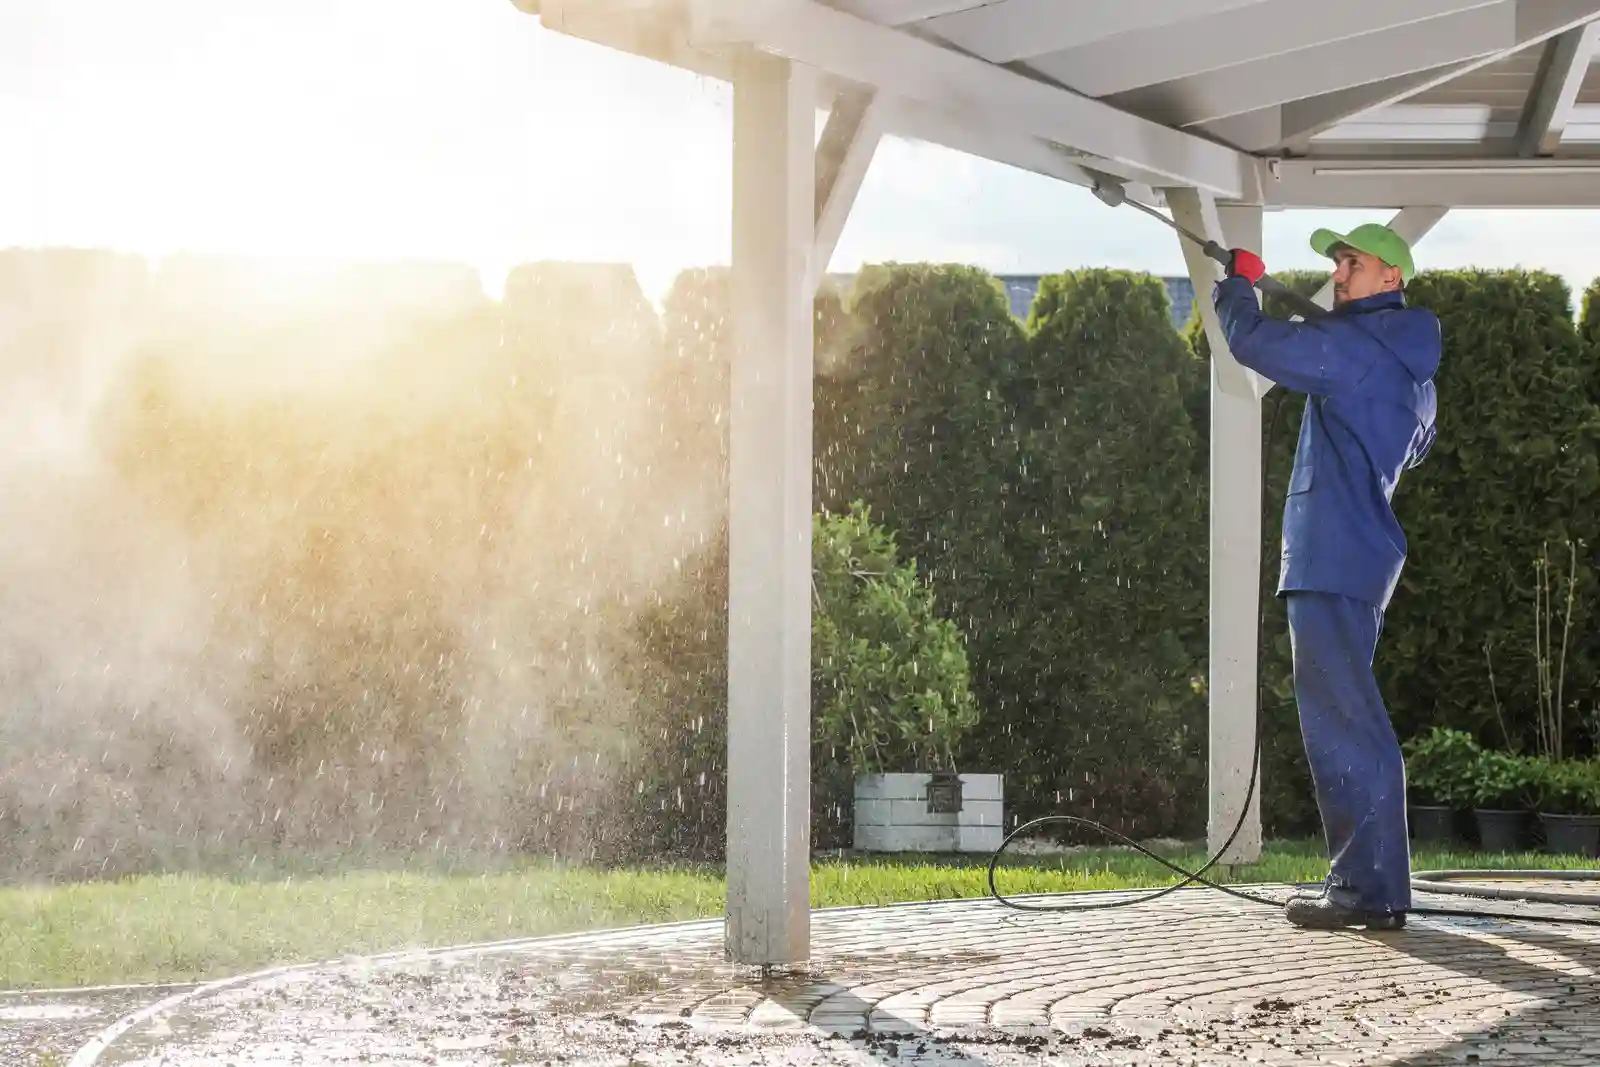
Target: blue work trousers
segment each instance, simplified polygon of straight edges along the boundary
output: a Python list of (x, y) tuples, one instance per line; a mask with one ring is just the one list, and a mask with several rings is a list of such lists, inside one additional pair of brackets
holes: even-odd
[(1328, 592), (1289, 592), (1287, 598), (1296, 695), (1303, 738), (1331, 860), (1326, 895), (1335, 903), (1368, 911), (1401, 912), (1410, 908), (1410, 861), (1402, 753), (1373, 672), (1375, 650), (1384, 619), (1381, 607)]

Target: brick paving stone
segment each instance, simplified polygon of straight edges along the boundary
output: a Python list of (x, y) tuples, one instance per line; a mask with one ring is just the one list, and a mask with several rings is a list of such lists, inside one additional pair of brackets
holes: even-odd
[[(101, 1067), (189, 1067), (222, 1062), (244, 1067), (288, 1060), (310, 1067), (366, 1063), (469, 1065), (560, 1062), (571, 1067), (678, 1067), (753, 1063), (784, 1067), (840, 1067), (884, 1063), (987, 1067), (1239, 1063), (1344, 1065), (1490, 1063), (1592, 1063), (1600, 1034), (1600, 928), (1551, 928), (1524, 922), (1415, 918), (1406, 931), (1383, 934), (1295, 931), (1271, 910), (1202, 890), (1184, 890), (1137, 908), (1070, 914), (1016, 914), (985, 900), (816, 912), (813, 921), (813, 959), (802, 969), (766, 976), (723, 960), (721, 921), (649, 927), (332, 964), (208, 991), (155, 1020), (137, 1020), (98, 1056)], [(1456, 898), (1426, 903), (1472, 907)]]

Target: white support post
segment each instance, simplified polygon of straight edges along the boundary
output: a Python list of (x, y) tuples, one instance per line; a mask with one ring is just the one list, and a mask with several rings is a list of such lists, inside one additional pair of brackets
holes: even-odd
[[(1186, 239), (1180, 238), (1211, 348), (1209, 642), (1209, 851), (1219, 850), (1244, 812), (1243, 827), (1219, 862), (1236, 865), (1256, 862), (1261, 856), (1260, 781), (1246, 808), (1245, 797), (1255, 756), (1262, 506), (1261, 403), (1254, 374), (1234, 361), (1211, 304), (1211, 292), (1221, 269)], [(1167, 201), (1178, 224), (1229, 247), (1261, 247), (1262, 209), (1241, 206), (1220, 214), (1211, 196), (1191, 188), (1166, 190)]]
[(731, 367), (727, 890), (725, 948), (730, 962), (763, 967), (801, 964), (809, 955), (811, 470), (812, 465), (813, 293), (808, 290), (815, 224), (815, 72), (785, 60), (746, 51), (735, 60), (732, 273), (735, 352)]

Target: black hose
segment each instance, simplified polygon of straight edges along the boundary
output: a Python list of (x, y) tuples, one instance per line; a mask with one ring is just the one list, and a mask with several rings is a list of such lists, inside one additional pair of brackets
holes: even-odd
[[(1212, 881), (1203, 876), (1224, 857), (1246, 823), (1258, 781), (1262, 750), (1260, 718), (1265, 705), (1264, 692), (1258, 692), (1256, 739), (1250, 777), (1238, 820), (1222, 846), (1197, 871), (1189, 871), (1108, 826), (1088, 819), (1065, 815), (1042, 816), (1011, 830), (990, 858), (986, 877), (992, 898), (1012, 910), (1039, 912), (1066, 912), (1104, 910), (1145, 904), (1195, 883), (1252, 903), (1282, 909), (1282, 902)], [(996, 870), (1003, 855), (1013, 841), (1034, 828), (1057, 823), (1085, 827), (1128, 846), (1183, 877), (1182, 881), (1136, 896), (1052, 904), (1026, 903), (1002, 895), (996, 885)], [(1453, 884), (1465, 879), (1541, 881), (1600, 881), (1600, 871), (1529, 870), (1525, 871), (1448, 871), (1417, 872), (1410, 881), (1414, 891), (1521, 902), (1593, 907), (1600, 905), (1600, 895), (1567, 894), (1537, 890), (1518, 890)], [(1408, 915), (1520, 921), (1600, 927), (1600, 912), (1592, 916), (1558, 916), (1434, 908), (1411, 908)], [(1286, 395), (1280, 389), (1269, 420), (1265, 447), (1270, 450)], [(1256, 613), (1256, 643), (1261, 644), (1261, 612)], [(1262, 475), (1262, 511), (1266, 508), (1266, 478)]]

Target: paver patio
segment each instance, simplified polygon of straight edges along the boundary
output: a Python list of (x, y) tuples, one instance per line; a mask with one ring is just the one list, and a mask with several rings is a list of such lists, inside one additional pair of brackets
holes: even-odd
[[(1180, 892), (1142, 907), (1063, 915), (1018, 914), (982, 900), (819, 912), (814, 919), (815, 959), (800, 973), (768, 977), (723, 963), (721, 920), (346, 961), (201, 987), (127, 1017), (76, 1053), (74, 1067), (297, 1064), (802, 1064), (1305, 1064), (1593, 1063), (1600, 1054), (1600, 929), (1507, 921), (1417, 918), (1399, 934), (1296, 931), (1269, 909), (1200, 889)], [(1418, 904), (1469, 907), (1470, 901), (1433, 897)]]

